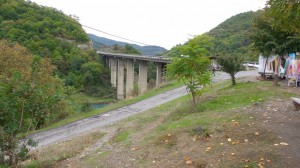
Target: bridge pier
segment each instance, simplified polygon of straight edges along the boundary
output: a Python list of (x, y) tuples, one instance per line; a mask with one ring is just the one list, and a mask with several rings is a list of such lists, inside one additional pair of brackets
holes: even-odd
[(111, 70), (111, 81), (112, 87), (117, 87), (117, 59), (115, 58), (109, 58), (109, 63)]
[(134, 61), (132, 60), (127, 60), (126, 63), (126, 98), (131, 98), (133, 97), (134, 81)]
[(122, 58), (118, 58), (118, 72), (117, 77), (118, 75), (117, 86), (117, 99), (122, 100), (120, 99), (124, 99), (124, 60)]
[[(167, 63), (171, 63), (171, 59), (169, 58), (150, 56), (143, 56), (123, 54), (106, 53), (97, 51), (97, 53), (101, 55), (104, 60), (105, 64), (110, 67), (111, 73), (111, 81), (112, 87), (117, 88), (117, 99), (129, 98), (133, 97), (135, 73), (134, 72), (134, 62), (137, 61), (139, 62), (138, 90), (138, 95), (140, 95), (146, 92), (148, 88), (147, 82), (148, 66), (148, 62), (156, 62), (156, 86), (159, 86), (163, 81), (164, 70)], [(125, 65), (126, 67), (126, 76), (125, 73)]]
[(140, 95), (146, 92), (147, 90), (147, 79), (148, 65), (146, 61), (140, 61), (139, 66), (139, 75), (138, 79), (139, 95)]
[(159, 86), (162, 82), (162, 73), (163, 69), (162, 71), (163, 66), (162, 63), (157, 62), (156, 65), (156, 86)]

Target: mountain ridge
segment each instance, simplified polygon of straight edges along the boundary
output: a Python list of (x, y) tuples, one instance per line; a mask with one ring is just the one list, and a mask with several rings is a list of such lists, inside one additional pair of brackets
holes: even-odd
[(135, 44), (130, 44), (125, 42), (114, 40), (108, 38), (102, 37), (92, 34), (88, 33), (88, 35), (93, 44), (94, 48), (96, 49), (100, 49), (109, 46), (109, 47), (113, 47), (115, 45), (124, 46), (127, 44), (131, 45), (133, 47), (139, 51), (144, 55), (154, 56), (155, 55), (160, 55), (168, 50), (164, 48), (159, 46), (154, 45), (148, 46), (142, 46)]

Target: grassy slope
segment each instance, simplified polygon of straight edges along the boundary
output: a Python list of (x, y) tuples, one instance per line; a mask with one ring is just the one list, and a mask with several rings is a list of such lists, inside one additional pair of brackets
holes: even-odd
[[(172, 166), (183, 167), (187, 166), (186, 162), (191, 160), (193, 166), (199, 167), (210, 164), (214, 167), (243, 167), (247, 165), (249, 167), (258, 167), (258, 164), (262, 163), (269, 167), (279, 167), (286, 163), (273, 151), (272, 146), (276, 138), (272, 133), (256, 126), (257, 122), (256, 116), (248, 111), (267, 103), (274, 98), (286, 100), (295, 93), (289, 92), (284, 88), (274, 88), (270, 82), (254, 82), (240, 83), (235, 87), (230, 86), (228, 82), (223, 82), (213, 86), (212, 88), (207, 88), (205, 93), (198, 102), (198, 112), (194, 113), (190, 113), (189, 97), (183, 97), (142, 114), (132, 117), (113, 126), (119, 129), (112, 139), (101, 148), (97, 148), (81, 159), (67, 163), (76, 167), (93, 167), (97, 166), (104, 167), (117, 167), (126, 164), (135, 167), (149, 167)], [(192, 130), (200, 125), (203, 129), (203, 132), (198, 134)], [(34, 164), (41, 164), (45, 165), (47, 161), (38, 159)], [(59, 161), (60, 165), (64, 166), (65, 161)], [(49, 159), (52, 164), (58, 161)], [(259, 132), (260, 136), (256, 136), (255, 132)], [(41, 152), (39, 158), (44, 157)], [(276, 89), (276, 92), (269, 91)], [(230, 137), (231, 141), (227, 141)], [(260, 160), (264, 157), (264, 161)]]

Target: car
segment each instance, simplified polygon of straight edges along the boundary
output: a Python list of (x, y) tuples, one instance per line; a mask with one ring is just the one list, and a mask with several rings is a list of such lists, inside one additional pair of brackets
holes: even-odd
[(258, 68), (258, 63), (256, 62), (250, 62), (247, 64), (249, 67), (253, 67)]

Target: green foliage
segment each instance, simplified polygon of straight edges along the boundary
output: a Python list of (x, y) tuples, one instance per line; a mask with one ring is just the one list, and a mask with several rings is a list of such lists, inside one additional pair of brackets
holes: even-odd
[(232, 54), (233, 55), (228, 55), (230, 54), (226, 55), (218, 56), (217, 60), (218, 64), (222, 66), (222, 70), (227, 73), (231, 76), (232, 84), (233, 85), (237, 84), (236, 83), (235, 78), (235, 74), (240, 71), (243, 70), (243, 66), (242, 64), (244, 60), (244, 58), (240, 56)]
[(172, 49), (167, 52), (163, 54), (164, 56), (173, 57), (178, 57), (178, 55), (182, 55), (180, 53), (180, 49), (181, 45), (175, 45), (177, 46), (170, 48)]
[(121, 132), (114, 138), (115, 143), (116, 142), (121, 142), (126, 140), (130, 134), (131, 133), (127, 130), (125, 130)]
[(99, 47), (94, 47), (101, 51), (113, 53), (131, 54), (137, 55), (141, 55), (141, 53), (131, 45), (126, 43), (124, 46), (116, 44), (112, 45), (114, 46), (109, 46), (103, 45)]
[(198, 36), (189, 41), (184, 45), (180, 47), (181, 56), (174, 58), (172, 63), (167, 65), (167, 72), (169, 77), (183, 81), (192, 96), (193, 105), (195, 105), (196, 94), (201, 94), (201, 88), (202, 86), (210, 83), (210, 77), (211, 75), (208, 69), (210, 65), (210, 61), (207, 55), (209, 54), (209, 50), (211, 46), (211, 37), (204, 35)]
[[(88, 37), (78, 22), (70, 16), (66, 16), (62, 12), (52, 8), (41, 6), (33, 2), (22, 0), (6, 0), (1, 2), (0, 11), (0, 39), (5, 39), (12, 42), (16, 42), (27, 48), (32, 54), (45, 58), (49, 58), (53, 64), (57, 67), (56, 74), (65, 81), (65, 84), (73, 86), (84, 91), (88, 90), (90, 88), (86, 84), (86, 79), (91, 77), (87, 77), (86, 71), (81, 69), (85, 63), (94, 62), (101, 62), (96, 53), (91, 47)], [(108, 85), (109, 87), (108, 72), (103, 70), (97, 72), (99, 77), (97, 81), (92, 81), (99, 89), (101, 85), (104, 91)], [(98, 82), (100, 78), (102, 81)]]
[[(252, 25), (256, 16), (256, 12), (249, 12), (241, 13), (226, 20), (210, 31), (206, 34), (213, 37), (212, 42), (214, 46), (210, 51), (211, 53), (210, 55), (216, 56), (216, 55), (221, 53), (226, 54), (232, 54), (236, 55), (241, 56), (248, 60), (257, 60), (257, 56), (259, 53), (255, 50), (252, 49), (251, 44), (250, 35), (252, 31)], [(174, 57), (180, 55), (180, 49), (181, 45), (177, 45), (163, 55)]]
[[(33, 145), (31, 141), (24, 143), (21, 149), (17, 149), (18, 143), (16, 136), (19, 133), (26, 133), (27, 131), (39, 128), (65, 116), (65, 109), (66, 89), (62, 81), (57, 77), (53, 76), (54, 68), (48, 59), (43, 59), (39, 57), (32, 57), (26, 49), (18, 45), (9, 44), (4, 41), (0, 41), (0, 101), (0, 164), (5, 164), (16, 165), (20, 159), (25, 159), (28, 152), (26, 145)], [(5, 155), (9, 157), (8, 161), (4, 156)]]
[(289, 53), (294, 53), (298, 51), (300, 47), (300, 39), (296, 38), (294, 38), (295, 34), (293, 33), (288, 33), (288, 32), (277, 29), (276, 29), (272, 26), (274, 21), (274, 20), (267, 16), (265, 11), (259, 11), (259, 14), (254, 23), (254, 29), (251, 36), (251, 40), (253, 41), (253, 46), (260, 52), (264, 54), (262, 55), (269, 56), (273, 54), (283, 55)]
[(254, 50), (251, 49), (251, 42), (249, 37), (250, 33), (252, 30), (252, 26), (254, 19), (256, 15), (256, 12), (249, 11), (251, 12), (247, 12), (239, 14), (228, 19), (207, 33), (209, 35), (213, 37), (214, 48), (210, 51), (215, 55), (220, 53), (227, 54), (232, 54), (245, 57), (246, 60), (257, 60), (257, 57), (258, 53)]
[(283, 31), (290, 33), (295, 33), (298, 38), (300, 38), (300, 22), (299, 24), (300, 17), (299, 12), (300, 14), (300, 5), (299, 0), (270, 0), (268, 1), (267, 2), (267, 7), (265, 8), (268, 16), (273, 19), (272, 20), (272, 26)]
[(125, 48), (124, 53), (127, 54), (134, 54), (141, 55), (141, 53), (136, 49), (130, 45), (128, 44), (126, 44), (124, 48)]
[(103, 65), (97, 62), (91, 61), (86, 63), (81, 66), (81, 72), (83, 75), (83, 85), (85, 89), (85, 92), (89, 94), (90, 95), (98, 97), (103, 97), (111, 94), (112, 92), (113, 94), (113, 90), (110, 86), (110, 83), (107, 82), (109, 78), (109, 73), (107, 69), (105, 69)]

